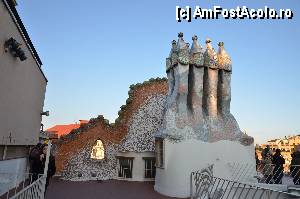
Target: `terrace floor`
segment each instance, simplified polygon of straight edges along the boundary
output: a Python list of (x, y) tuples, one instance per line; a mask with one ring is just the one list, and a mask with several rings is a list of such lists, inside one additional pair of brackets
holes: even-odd
[(79, 182), (64, 181), (57, 178), (52, 178), (46, 193), (46, 199), (97, 199), (101, 198), (106, 199), (171, 199), (171, 197), (167, 197), (155, 192), (153, 187), (154, 183), (152, 182), (133, 182), (113, 180), (103, 181), (99, 182), (95, 181)]

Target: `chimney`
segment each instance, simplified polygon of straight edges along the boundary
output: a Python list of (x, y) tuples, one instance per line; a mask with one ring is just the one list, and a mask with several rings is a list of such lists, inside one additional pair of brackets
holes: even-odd
[(80, 124), (80, 125), (88, 123), (88, 120), (79, 120)]

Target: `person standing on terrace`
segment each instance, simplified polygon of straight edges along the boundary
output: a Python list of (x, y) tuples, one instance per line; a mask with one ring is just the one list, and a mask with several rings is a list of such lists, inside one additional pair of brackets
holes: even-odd
[(267, 184), (271, 183), (272, 178), (273, 174), (272, 159), (272, 153), (268, 144), (264, 150), (263, 148), (262, 155), (262, 159), (260, 163), (261, 163), (258, 168), (258, 170), (261, 170), (263, 175), (264, 175), (264, 179)]
[(293, 181), (295, 185), (300, 185), (300, 145), (297, 145), (295, 148), (295, 152), (291, 155), (292, 157), (291, 165), (290, 170), (291, 176), (293, 177)]
[(262, 154), (262, 158), (264, 161), (267, 157), (267, 156), (270, 152), (270, 147), (268, 144), (265, 149), (263, 149)]
[(283, 165), (285, 164), (285, 160), (282, 156), (281, 154), (281, 150), (280, 149), (276, 149), (274, 156), (273, 154), (273, 158), (272, 162), (274, 165), (275, 166), (273, 172), (273, 179), (275, 184), (282, 184), (283, 172), (284, 168)]
[(42, 174), (43, 168), (41, 160), (40, 162), (40, 157), (42, 153), (42, 145), (43, 144), (39, 143), (34, 147), (32, 148), (29, 154), (30, 174), (31, 173), (32, 174), (32, 178), (31, 180), (32, 182), (37, 180), (38, 179), (40, 174)]

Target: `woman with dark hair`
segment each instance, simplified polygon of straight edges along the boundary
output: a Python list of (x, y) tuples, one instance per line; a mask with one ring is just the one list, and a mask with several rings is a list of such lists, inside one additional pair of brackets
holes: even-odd
[(273, 175), (273, 179), (275, 184), (282, 184), (283, 172), (284, 169), (283, 165), (285, 164), (285, 160), (282, 156), (281, 154), (281, 150), (280, 149), (276, 149), (274, 156), (273, 154), (273, 158), (272, 162), (274, 165)]

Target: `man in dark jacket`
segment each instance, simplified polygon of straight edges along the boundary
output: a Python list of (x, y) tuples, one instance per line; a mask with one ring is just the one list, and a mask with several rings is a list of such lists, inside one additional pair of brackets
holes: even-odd
[(291, 165), (290, 170), (291, 176), (293, 177), (293, 181), (295, 185), (300, 185), (300, 145), (299, 145), (295, 147), (297, 148), (296, 149), (295, 152), (291, 155), (292, 157)]
[(276, 149), (276, 151), (274, 155), (273, 154), (272, 162), (274, 165), (275, 166), (273, 172), (273, 179), (275, 184), (282, 184), (283, 172), (284, 169), (283, 166), (285, 164), (285, 160), (282, 156), (281, 154), (281, 150), (280, 149)]
[(41, 157), (40, 157), (42, 153), (42, 145), (43, 144), (39, 143), (34, 147), (32, 148), (29, 154), (30, 174), (31, 172), (32, 176), (32, 182), (38, 179), (38, 175), (43, 173), (43, 166), (41, 161)]

